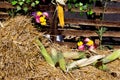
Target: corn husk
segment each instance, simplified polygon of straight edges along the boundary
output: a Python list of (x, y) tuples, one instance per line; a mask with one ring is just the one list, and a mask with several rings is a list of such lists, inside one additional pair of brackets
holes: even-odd
[(97, 61), (97, 60), (102, 58), (106, 56), (104, 55), (94, 55), (96, 56), (92, 56), (89, 58), (84, 58), (73, 62), (67, 66), (67, 71), (68, 71), (73, 68), (78, 66), (79, 67), (83, 67), (91, 64)]
[(72, 52), (66, 51), (68, 52), (63, 52), (63, 56), (67, 59), (79, 59), (85, 57), (85, 53), (83, 52), (74, 52), (76, 51)]
[(56, 63), (57, 63), (59, 59), (58, 58), (58, 52), (55, 48), (51, 48), (51, 55), (52, 59), (56, 65)]
[(59, 65), (61, 69), (65, 72), (66, 72), (66, 63), (64, 58), (62, 54), (63, 53), (58, 53), (59, 55)]
[(112, 61), (120, 57), (120, 49), (118, 50), (116, 50), (111, 54), (102, 59), (103, 63), (107, 63)]
[(40, 49), (41, 53), (45, 59), (48, 63), (49, 64), (54, 67), (55, 65), (55, 64), (52, 59), (51, 57), (47, 52), (45, 48), (41, 42), (40, 43), (39, 39), (36, 39), (36, 43), (37, 43)]

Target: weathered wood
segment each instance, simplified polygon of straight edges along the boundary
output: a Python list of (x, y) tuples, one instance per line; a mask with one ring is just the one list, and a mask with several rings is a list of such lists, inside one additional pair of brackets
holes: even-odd
[(68, 24), (75, 24), (86, 25), (97, 26), (101, 26), (114, 27), (120, 27), (120, 21), (118, 22), (114, 21), (116, 22), (103, 21), (89, 20), (84, 20), (76, 18), (72, 19), (67, 18), (69, 19), (65, 18), (65, 23)]
[[(104, 13), (104, 14), (108, 14), (115, 13), (120, 14), (120, 8), (108, 7), (106, 7)], [(93, 12), (98, 13), (103, 13), (103, 8), (101, 7), (95, 7), (91, 10), (93, 10)], [(79, 8), (72, 8), (71, 11), (76, 12), (80, 12)], [(66, 6), (65, 11), (68, 11), (68, 8)], [(85, 11), (81, 11), (83, 12), (87, 12), (87, 10), (83, 10)]]
[(10, 9), (14, 8), (11, 4), (5, 1), (0, 1), (0, 8)]
[[(75, 48), (76, 50), (77, 46), (77, 42), (54, 42), (61, 45), (69, 46), (67, 47), (71, 48)], [(118, 49), (120, 49), (120, 46), (118, 45), (113, 45), (113, 48)]]
[[(87, 30), (63, 30), (61, 31), (62, 35), (69, 36), (79, 36), (90, 37), (90, 36), (94, 37), (98, 37), (98, 35), (95, 31)], [(120, 37), (120, 31), (107, 31), (102, 35), (105, 37)]]
[(5, 19), (9, 17), (9, 14), (4, 12), (0, 12), (0, 19)]
[(113, 1), (120, 2), (120, 0), (110, 0)]
[[(105, 11), (104, 13), (107, 14), (115, 13), (120, 14), (120, 8), (112, 7), (107, 7), (106, 6)], [(53, 12), (54, 8), (54, 5), (41, 5), (39, 6), (40, 10), (44, 10), (42, 11), (47, 10), (52, 10)], [(95, 7), (91, 10), (93, 10), (93, 12), (98, 13), (103, 13), (103, 12), (103, 8), (101, 7)], [(72, 8), (71, 11), (76, 12), (80, 12), (79, 8)], [(64, 8), (66, 12), (69, 11), (67, 4)], [(87, 12), (87, 10), (83, 10), (85, 11), (81, 11), (83, 12)]]

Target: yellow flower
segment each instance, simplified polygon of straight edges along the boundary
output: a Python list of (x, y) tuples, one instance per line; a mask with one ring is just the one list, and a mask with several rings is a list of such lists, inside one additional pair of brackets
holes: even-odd
[(83, 43), (84, 42), (80, 41), (76, 44), (79, 46), (83, 45)]
[(39, 11), (35, 14), (37, 14), (37, 16), (41, 16), (42, 14), (43, 13)]
[(86, 44), (87, 46), (91, 46), (95, 44), (94, 43), (92, 40), (89, 40)]
[(41, 25), (44, 26), (48, 24), (46, 22), (42, 22)]
[(46, 19), (44, 17), (40, 17), (40, 22), (43, 23), (41, 22), (46, 22)]

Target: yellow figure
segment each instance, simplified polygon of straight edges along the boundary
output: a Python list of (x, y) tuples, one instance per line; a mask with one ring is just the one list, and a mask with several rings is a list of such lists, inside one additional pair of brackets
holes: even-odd
[(58, 4), (57, 8), (58, 10), (58, 14), (59, 22), (61, 27), (64, 27), (64, 15), (63, 6), (59, 4)]
[(58, 13), (57, 11), (58, 15), (59, 21), (61, 27), (63, 28), (65, 24), (64, 21), (64, 12), (63, 8), (65, 5), (66, 0), (56, 0), (57, 5), (57, 9)]

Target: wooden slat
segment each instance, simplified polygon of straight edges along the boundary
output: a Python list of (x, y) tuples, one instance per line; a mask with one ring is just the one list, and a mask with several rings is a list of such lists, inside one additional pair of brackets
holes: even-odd
[[(112, 7), (106, 7), (106, 8), (104, 13), (107, 14), (115, 13), (120, 14), (120, 8)], [(52, 10), (53, 11), (55, 7), (54, 5), (41, 5), (39, 6), (40, 10)], [(103, 12), (103, 8), (101, 7), (94, 7), (93, 10), (93, 12), (98, 13), (103, 13)], [(72, 8), (71, 11), (76, 12), (80, 12), (79, 8)], [(64, 7), (66, 12), (67, 10), (68, 12), (68, 6), (67, 5)], [(87, 10), (86, 10), (82, 12), (87, 12)]]
[(113, 1), (120, 2), (120, 0), (110, 0)]
[[(54, 42), (60, 45), (65, 45), (69, 47), (69, 48), (73, 48), (77, 49), (77, 42)], [(113, 45), (115, 44), (111, 45), (114, 47), (112, 48), (119, 49), (120, 49), (120, 46), (118, 45)], [(103, 45), (104, 45), (104, 44), (103, 43)]]
[[(95, 37), (99, 35), (94, 31), (86, 30), (64, 30), (60, 32), (63, 34), (61, 35), (70, 36), (81, 36), (88, 37), (92, 36)], [(120, 31), (107, 31), (102, 35), (105, 37), (120, 37)]]
[(116, 22), (116, 21), (114, 22), (112, 21), (113, 22), (105, 21), (100, 22), (102, 21), (90, 20), (84, 20), (76, 18), (72, 19), (67, 18), (69, 19), (65, 18), (65, 23), (68, 24), (75, 24), (86, 25), (97, 26), (101, 26), (114, 27), (120, 27), (120, 22)]
[[(120, 14), (120, 8), (110, 7), (106, 7), (104, 12), (102, 7), (95, 7), (91, 10), (93, 10), (93, 12), (98, 13), (102, 13), (105, 12), (103, 13), (108, 14), (115, 13)], [(79, 8), (72, 8), (71, 11), (76, 12), (80, 12)], [(65, 11), (68, 11), (68, 8), (66, 6)], [(87, 10), (86, 10), (82, 12), (87, 12)]]
[(11, 4), (5, 1), (0, 1), (0, 8), (11, 9), (9, 8), (14, 8)]
[(0, 19), (5, 19), (9, 17), (9, 14), (4, 12), (0, 12)]

